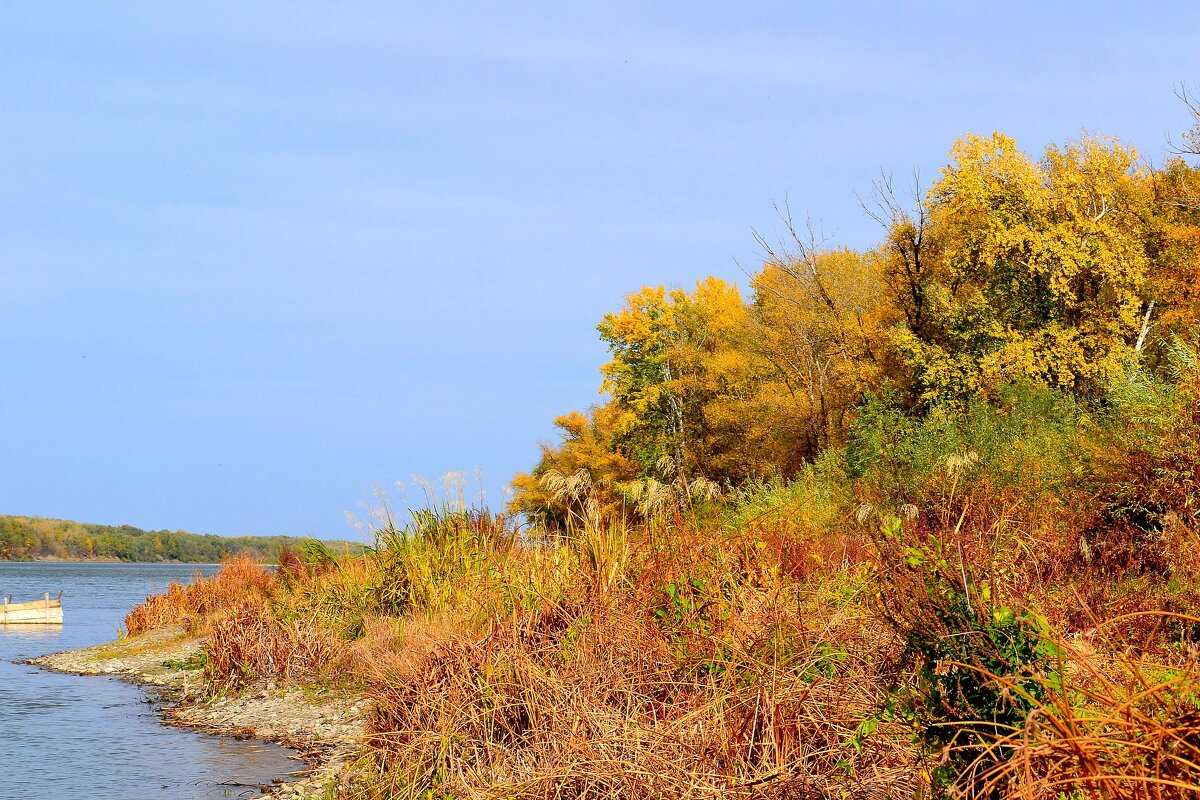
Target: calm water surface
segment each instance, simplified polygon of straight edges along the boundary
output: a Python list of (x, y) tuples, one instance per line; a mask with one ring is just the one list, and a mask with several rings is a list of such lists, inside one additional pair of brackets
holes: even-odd
[(142, 689), (114, 678), (56, 674), (16, 662), (43, 654), (93, 645), (114, 639), (125, 613), (150, 592), (162, 590), (171, 580), (186, 580), (197, 571), (209, 573), (217, 568), (193, 565), (0, 563), (0, 595), (12, 595), (14, 603), (39, 598), (48, 590), (52, 596), (63, 590), (64, 626), (0, 625), (0, 800), (161, 800), (258, 797), (257, 785), (302, 768), (282, 747), (207, 735), (164, 726)]

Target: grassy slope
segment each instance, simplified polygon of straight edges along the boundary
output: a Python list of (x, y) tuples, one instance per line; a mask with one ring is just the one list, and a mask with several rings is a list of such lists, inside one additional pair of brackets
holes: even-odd
[(1102, 416), (1046, 392), (1020, 394), (949, 417), (907, 418), (891, 410), (865, 408), (852, 445), (825, 454), (792, 483), (749, 486), (695, 505), (681, 495), (648, 521), (587, 520), (555, 536), (457, 505), (418, 512), (406, 530), (382, 529), (372, 550), (357, 557), (283, 554), (275, 574), (242, 560), (213, 578), (150, 599), (126, 620), (131, 633), (178, 622), (207, 637), (205, 676), (218, 691), (236, 692), (259, 683), (332, 684), (366, 695), (374, 708), (350, 798), (757, 797), (1200, 798), (1200, 546), (1200, 369), (1170, 387), (1136, 384), (1114, 393)]
[[(442, 513), (406, 533), (386, 531), (374, 556), (306, 563), (289, 559), (277, 577), (242, 563), (198, 588), (177, 590), (131, 615), (132, 630), (182, 617), (209, 636), (207, 677), (229, 692), (268, 679), (292, 684), (335, 683), (369, 695), (375, 708), (352, 797), (911, 797), (940, 779), (978, 797), (1032, 763), (1031, 778), (1012, 784), (1011, 797), (1047, 797), (1047, 783), (1093, 774), (1139, 778), (1166, 772), (1195, 795), (1197, 769), (1171, 755), (1173, 745), (1194, 748), (1198, 672), (1172, 632), (1115, 628), (1072, 636), (1065, 608), (1053, 618), (1010, 615), (997, 587), (984, 591), (978, 574), (987, 561), (1034, 573), (1063, 553), (1044, 551), (1029, 565), (1008, 560), (1011, 542), (992, 524), (963, 523), (952, 544), (888, 553), (889, 539), (873, 534), (871, 519), (834, 528), (805, 526), (794, 488), (785, 504), (732, 531), (679, 517), (634, 530), (606, 526), (584, 529), (571, 539), (534, 543), (512, 534), (499, 519), (466, 512)], [(1014, 711), (1039, 720), (1020, 762), (993, 721)], [(932, 664), (921, 661), (921, 641), (930, 626), (960, 625), (934, 641), (967, 641)], [(1000, 670), (988, 718), (960, 692), (987, 682), (982, 669)], [(954, 607), (955, 585), (961, 571), (975, 591), (975, 612)], [(1030, 632), (1049, 648), (1020, 661), (1010, 658)], [(1148, 646), (1136, 658), (1122, 649), (1134, 633)], [(958, 739), (926, 735), (940, 726), (960, 733)], [(1131, 783), (1112, 797), (1145, 797)], [(965, 557), (931, 557), (933, 547)], [(1129, 748), (1156, 741), (1150, 753)], [(930, 681), (943, 690), (931, 703)]]

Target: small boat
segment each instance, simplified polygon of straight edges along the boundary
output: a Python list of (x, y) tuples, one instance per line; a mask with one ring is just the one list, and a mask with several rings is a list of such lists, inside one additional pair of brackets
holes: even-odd
[(5, 597), (0, 615), (0, 624), (63, 624), (63, 615), (61, 599), (62, 591), (57, 598), (51, 598), (49, 593), (45, 593), (44, 599), (19, 603), (12, 603), (10, 597)]

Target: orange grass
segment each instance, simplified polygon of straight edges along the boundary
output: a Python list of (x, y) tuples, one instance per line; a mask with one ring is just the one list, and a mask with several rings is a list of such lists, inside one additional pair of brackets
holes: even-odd
[(182, 625), (194, 632), (198, 631), (214, 616), (232, 611), (247, 603), (257, 602), (269, 596), (277, 582), (271, 572), (247, 556), (240, 556), (226, 562), (218, 573), (207, 578), (198, 573), (190, 584), (171, 583), (165, 593), (150, 596), (125, 617), (125, 629), (128, 635), (136, 635), (157, 627), (170, 624)]
[[(1085, 643), (1065, 641), (1059, 644), (1070, 657), (1064, 680), (1048, 682), (1045, 697), (1027, 717), (1024, 727), (998, 739), (990, 750), (1009, 750), (1014, 755), (975, 774), (961, 775), (957, 788), (961, 796), (1021, 800), (1064, 797), (1092, 800), (1194, 800), (1200, 797), (1200, 670), (1195, 649), (1169, 664), (1126, 652), (1107, 658)], [(1151, 612), (1111, 620), (1111, 625), (1141, 616), (1171, 616), (1195, 624), (1200, 618)], [(978, 763), (989, 763), (985, 752)]]
[(268, 611), (267, 605), (242, 604), (236, 611), (222, 617), (212, 625), (205, 647), (206, 658), (205, 674), (217, 688), (239, 688), (263, 679), (291, 682), (311, 681), (322, 677), (336, 667), (345, 645), (329, 628), (322, 626), (313, 618), (297, 619), (285, 624)]
[[(435, 513), (416, 530), (383, 532), (378, 551), (361, 557), (287, 556), (276, 575), (242, 559), (187, 587), (174, 585), (130, 614), (130, 632), (177, 622), (208, 634), (206, 675), (216, 690), (238, 689), (260, 681), (342, 683), (363, 691), (373, 704), (366, 741), (345, 796), (359, 800), (394, 798), (717, 798), (886, 800), (942, 791), (930, 785), (931, 759), (920, 752), (909, 724), (880, 712), (913, 676), (902, 669), (902, 643), (880, 610), (930, 601), (888, 571), (904, 554), (880, 552), (867, 533), (875, 522), (849, 519), (839, 532), (821, 532), (758, 519), (733, 534), (677, 517), (640, 528), (592, 527), (539, 541), (517, 535), (500, 519), (441, 520)], [(1086, 648), (1059, 630), (1070, 682), (1047, 693), (1022, 730), (1006, 734), (943, 791), (964, 798), (1161, 800), (1194, 797), (1200, 744), (1199, 682), (1193, 654), (1155, 667), (1147, 656), (1122, 655), (1119, 634)], [(1005, 556), (1013, 535), (1028, 543), (1047, 533), (1015, 528), (1021, 520), (997, 496), (980, 494), (943, 529), (950, 581), (991, 579), (992, 591), (1038, 600), (1037, 580), (1058, 575), (1052, 563), (1063, 551), (1027, 545), (1019, 557)], [(921, 520), (913, 542), (926, 541), (938, 525)], [(1019, 693), (1023, 686), (1002, 676), (979, 675)], [(1107, 629), (1122, 632), (1130, 621), (1123, 617)]]
[[(914, 776), (912, 753), (896, 740), (880, 736), (859, 752), (847, 745), (861, 720), (870, 715), (882, 698), (869, 674), (854, 675), (875, 645), (873, 632), (847, 620), (860, 639), (846, 630), (826, 632), (830, 639), (812, 638), (804, 650), (754, 657), (744, 653), (727, 653), (724, 674), (697, 676), (681, 664), (672, 644), (652, 622), (617, 600), (562, 614), (538, 615), (496, 627), (479, 638), (461, 635), (447, 637), (421, 660), (398, 667), (382, 664), (371, 686), (377, 705), (370, 741), (372, 780), (359, 785), (359, 797), (419, 796), (556, 798), (579, 797), (790, 797), (852, 789), (854, 798), (911, 797)], [(829, 668), (828, 645), (838, 636), (861, 652)]]
[[(588, 797), (838, 797), (875, 798), (910, 797), (922, 780), (906, 732), (889, 723), (857, 748), (852, 745), (858, 725), (882, 704), (890, 676), (877, 672), (895, 645), (889, 633), (855, 606), (839, 609), (810, 584), (791, 578), (786, 564), (805, 563), (796, 573), (811, 575), (818, 560), (802, 554), (803, 542), (781, 547), (775, 530), (748, 539), (699, 531), (676, 519), (666, 539), (653, 532), (626, 538), (585, 530), (562, 548), (580, 553), (568, 584), (535, 605), (474, 628), (450, 627), (430, 640), (426, 621), (398, 636), (393, 659), (380, 658), (369, 672), (369, 692), (376, 704), (360, 780), (351, 796), (364, 798), (441, 797), (583, 798)], [(813, 540), (825, 561), (828, 542)], [(512, 558), (530, 558), (518, 547)]]

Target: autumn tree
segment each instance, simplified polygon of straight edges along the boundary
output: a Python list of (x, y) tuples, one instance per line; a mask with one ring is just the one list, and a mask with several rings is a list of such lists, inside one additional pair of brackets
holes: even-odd
[(998, 134), (960, 138), (932, 189), (901, 202), (889, 179), (878, 182), (868, 213), (885, 227), (879, 246), (863, 253), (834, 247), (811, 226), (799, 231), (784, 209), (784, 239), (778, 246), (758, 237), (767, 258), (750, 279), (753, 295), (747, 304), (735, 285), (710, 276), (690, 290), (645, 286), (597, 326), (612, 355), (601, 371), (606, 401), (591, 412), (560, 417), (561, 443), (545, 446), (533, 472), (516, 477), (513, 508), (558, 527), (606, 515), (648, 513), (650, 497), (688, 498), (698, 485), (725, 487), (758, 477), (793, 475), (824, 450), (844, 445), (868, 395), (917, 413), (998, 397), (1006, 384), (1031, 383), (1086, 399), (1101, 399), (1110, 383), (1134, 366), (1152, 368), (1166, 344), (1196, 334), (1200, 297), (1200, 170), (1185, 152), (1155, 172), (1117, 141), (1093, 136), (1046, 149), (1038, 160), (1025, 155), (1011, 138)]
[(1033, 161), (1008, 137), (996, 133), (989, 137), (971, 135), (957, 141), (951, 153), (951, 162), (929, 194), (930, 210), (940, 249), (936, 279), (925, 289), (929, 328), (904, 331), (896, 340), (913, 373), (922, 401), (933, 402), (987, 393), (1007, 382), (1030, 381), (1082, 394), (1095, 394), (1123, 369), (1139, 334), (1145, 303), (1149, 238), (1145, 218), (1154, 203), (1151, 183), (1135, 152), (1111, 140), (1089, 137), (1062, 147), (1049, 146), (1040, 162)]
[(761, 367), (746, 343), (748, 312), (737, 286), (711, 276), (697, 283), (693, 292), (648, 286), (628, 297), (622, 310), (605, 316), (598, 328), (613, 357), (602, 369), (602, 391), (608, 393), (619, 412), (613, 446), (637, 465), (642, 474), (665, 478), (703, 474), (711, 479), (740, 479), (755, 468), (744, 435), (742, 415), (733, 412), (754, 396)]
[(1196, 157), (1200, 156), (1200, 99), (1185, 86), (1177, 92), (1192, 120), (1192, 126), (1181, 139), (1170, 143), (1175, 155), (1155, 175), (1156, 213), (1153, 219), (1154, 231), (1152, 292), (1156, 305), (1154, 325), (1156, 342), (1170, 342), (1173, 336), (1195, 337), (1200, 334), (1200, 162)]
[(761, 391), (761, 406), (774, 408), (774, 423), (787, 437), (784, 450), (775, 457), (780, 472), (791, 473), (822, 449), (841, 441), (850, 415), (865, 391), (879, 385), (886, 360), (885, 331), (898, 322), (898, 313), (885, 301), (883, 260), (873, 253), (862, 254), (848, 249), (822, 250), (814, 233), (803, 239), (788, 221), (791, 248), (767, 248), (768, 258), (761, 272), (754, 276), (754, 338), (757, 350), (773, 368)]
[(672, 365), (672, 350), (679, 342), (680, 332), (676, 324), (677, 303), (686, 297), (679, 291), (668, 294), (664, 287), (648, 287), (627, 296), (624, 307), (617, 312), (606, 314), (598, 326), (602, 340), (608, 345), (613, 358), (601, 368), (603, 379), (600, 390), (610, 395), (617, 411), (615, 435), (619, 447), (645, 472), (664, 456), (679, 457), (683, 446), (683, 398), (678, 395)]
[(1152, 341), (1159, 342), (1169, 341), (1172, 336), (1194, 335), (1200, 323), (1200, 167), (1190, 165), (1181, 158), (1173, 158), (1155, 176), (1156, 209), (1151, 221), (1153, 234), (1151, 248), (1152, 267), (1149, 278), (1149, 292), (1155, 305), (1152, 319), (1147, 318), (1147, 324), (1153, 332)]
[(612, 518), (622, 513), (621, 501), (615, 487), (636, 477), (636, 468), (626, 457), (615, 451), (612, 445), (614, 429), (620, 411), (610, 402), (587, 413), (575, 412), (558, 417), (554, 422), (562, 438), (558, 444), (543, 443), (538, 463), (531, 472), (516, 474), (511, 483), (514, 494), (509, 510), (528, 516), (550, 530), (559, 530), (600, 518)]

